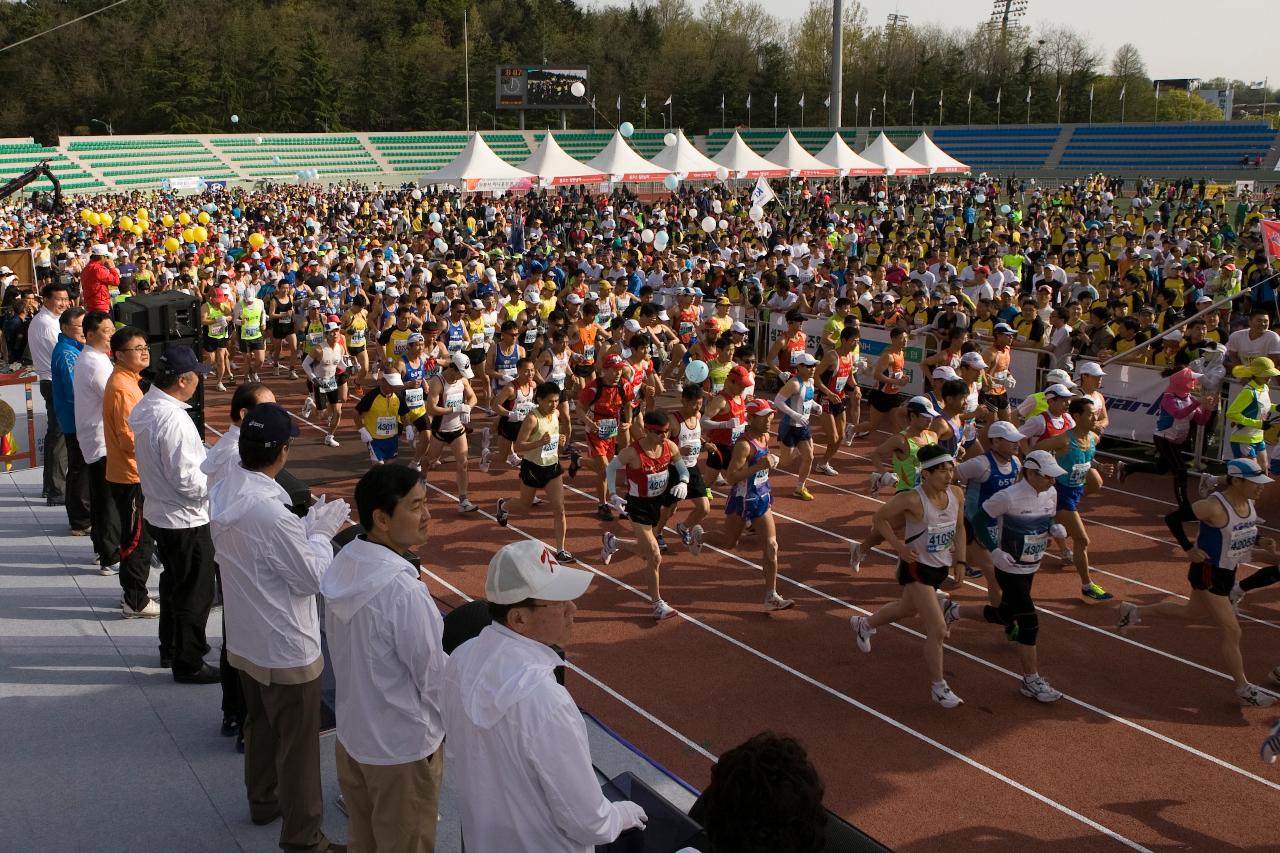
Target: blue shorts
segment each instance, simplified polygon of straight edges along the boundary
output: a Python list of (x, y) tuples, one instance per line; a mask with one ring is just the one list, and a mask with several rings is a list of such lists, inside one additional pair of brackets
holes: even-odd
[(781, 426), (779, 430), (779, 440), (782, 445), (789, 448), (793, 448), (805, 441), (809, 441), (812, 437), (810, 428), (808, 424), (797, 424), (787, 420)]
[(761, 517), (769, 511), (771, 504), (771, 495), (765, 494), (750, 497), (745, 499), (741, 496), (731, 496), (726, 505), (725, 511), (726, 515), (734, 515), (741, 516), (748, 523)]
[(1247, 443), (1240, 443), (1232, 441), (1230, 445), (1233, 454), (1233, 458), (1248, 458), (1253, 459), (1265, 452), (1265, 443), (1261, 442)]
[(375, 438), (369, 444), (371, 455), (375, 461), (388, 461), (395, 458), (398, 454), (399, 436), (386, 438)]
[(1055, 488), (1057, 495), (1057, 511), (1076, 511), (1079, 503), (1084, 493), (1084, 485), (1068, 486), (1055, 482)]

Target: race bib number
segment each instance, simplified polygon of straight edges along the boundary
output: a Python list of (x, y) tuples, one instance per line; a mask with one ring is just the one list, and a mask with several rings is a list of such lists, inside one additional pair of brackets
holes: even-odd
[(1070, 484), (1077, 486), (1082, 485), (1086, 482), (1088, 474), (1092, 466), (1091, 462), (1082, 462), (1073, 465), (1069, 474)]
[(397, 432), (397, 418), (393, 416), (381, 416), (376, 419), (375, 426), (375, 433), (376, 437), (383, 438), (394, 436)]
[(397, 356), (402, 356), (407, 352), (408, 346), (407, 339), (398, 339), (393, 344), (393, 353)]
[(691, 336), (694, 332), (695, 328), (693, 323), (683, 322), (679, 326), (679, 334), (686, 337)]
[(723, 383), (718, 383), (712, 382), (712, 394), (719, 393), (724, 387)]
[(837, 376), (835, 379), (835, 383), (834, 390), (838, 393), (843, 392), (847, 384), (848, 378), (847, 376)]
[(768, 484), (769, 474), (769, 469), (766, 468), (755, 473), (752, 478), (752, 484), (758, 489)]
[(464, 348), (464, 341), (460, 339), (450, 339), (447, 344), (447, 349), (451, 354), (459, 352)]
[(699, 456), (702, 446), (701, 441), (695, 438), (685, 445), (681, 447), (682, 456), (687, 464), (694, 464)]
[(242, 333), (242, 337), (250, 339), (258, 337), (260, 334), (260, 326), (256, 325), (247, 325), (243, 327)]
[(666, 469), (660, 472), (651, 473), (647, 475), (647, 494), (653, 498), (665, 492), (667, 488), (669, 473)]
[(459, 395), (446, 398), (445, 403), (445, 407), (451, 412), (459, 412), (463, 405), (463, 397)]
[(309, 349), (315, 349), (322, 346), (324, 339), (324, 335), (320, 333), (309, 333), (307, 336), (307, 344)]
[(554, 464), (557, 460), (557, 456), (559, 443), (559, 434), (547, 436), (541, 448), (541, 464), (546, 465)]
[(601, 419), (597, 421), (597, 434), (600, 439), (607, 440), (616, 437), (618, 433), (618, 419)]
[(412, 410), (423, 408), (425, 404), (425, 396), (423, 388), (419, 387), (417, 388), (406, 388), (404, 393), (406, 406)]
[(210, 336), (220, 336), (225, 333), (227, 326), (227, 318), (223, 316), (214, 320), (210, 326)]
[(509, 413), (509, 420), (513, 422), (522, 422), (535, 407), (533, 403), (529, 402), (523, 402), (515, 405)]
[(317, 383), (317, 386), (320, 391), (326, 393), (336, 391), (338, 383), (336, 376), (320, 378)]
[(524, 335), (524, 343), (527, 345), (531, 345), (536, 341), (537, 335), (537, 329), (533, 328), (526, 331)]
[(1047, 548), (1049, 534), (1046, 532), (1028, 534), (1024, 537), (1020, 554), (1016, 559), (1022, 563), (1036, 563), (1041, 560)]
[(745, 425), (735, 419), (731, 430), (731, 443), (737, 441), (745, 431)]
[(482, 332), (478, 334), (474, 334), (471, 336), (470, 345), (472, 349), (484, 349), (486, 341), (484, 333)]
[(927, 553), (933, 554), (951, 551), (956, 527), (953, 522), (928, 526), (927, 535)]
[(366, 330), (360, 329), (358, 330), (353, 330), (350, 335), (350, 342), (353, 347), (361, 347), (366, 345)]
[(595, 358), (596, 350), (595, 346), (584, 346), (582, 356), (583, 361), (588, 362), (593, 362)]
[(1232, 558), (1246, 559), (1249, 553), (1255, 545), (1257, 540), (1257, 531), (1256, 526), (1250, 525), (1233, 531), (1230, 539), (1229, 554)]

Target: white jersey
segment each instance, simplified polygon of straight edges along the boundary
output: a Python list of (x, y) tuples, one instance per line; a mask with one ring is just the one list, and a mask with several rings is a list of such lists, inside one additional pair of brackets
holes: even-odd
[[(702, 435), (700, 422), (695, 422), (695, 426), (689, 427), (683, 419), (680, 419), (676, 444), (681, 450), (681, 457), (688, 468), (696, 465), (702, 446)], [(690, 448), (690, 453), (683, 452), (685, 448)]]
[(947, 504), (942, 510), (935, 506), (924, 490), (923, 486), (916, 486), (914, 490), (919, 495), (923, 511), (921, 519), (917, 521), (907, 520), (905, 527), (905, 540), (909, 545), (918, 564), (928, 566), (950, 568), (954, 561), (953, 549), (959, 510), (959, 501), (954, 490), (949, 486), (946, 492)]
[(442, 391), (437, 405), (450, 410), (449, 414), (441, 416), (436, 432), (445, 434), (462, 430), (464, 426), (460, 414), (461, 408), (465, 402), (465, 395), (466, 379), (460, 379), (455, 382), (447, 384), (442, 382)]
[(983, 511), (998, 523), (996, 539), (999, 547), (991, 553), (992, 561), (997, 569), (1014, 574), (1031, 574), (1037, 570), (1045, 553), (1057, 508), (1057, 493), (1052, 484), (1043, 492), (1037, 493), (1025, 479), (1005, 489), (998, 491), (982, 504)]
[(1240, 564), (1250, 562), (1252, 549), (1257, 541), (1258, 520), (1254, 501), (1248, 501), (1248, 513), (1244, 515), (1238, 514), (1221, 492), (1212, 495), (1218, 499), (1227, 515), (1227, 522), (1221, 529), (1201, 522), (1195, 545), (1208, 554), (1208, 560), (1215, 568), (1234, 571)]
[(508, 421), (515, 423), (523, 422), (528, 415), (536, 406), (534, 398), (537, 385), (533, 382), (526, 391), (522, 391), (518, 388), (514, 388), (514, 395), (511, 401), (511, 408), (506, 416)]

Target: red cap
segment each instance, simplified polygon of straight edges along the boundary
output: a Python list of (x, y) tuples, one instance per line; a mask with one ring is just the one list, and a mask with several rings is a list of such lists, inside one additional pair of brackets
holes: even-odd
[(751, 385), (752, 378), (751, 373), (744, 365), (738, 365), (729, 372), (728, 377), (744, 385)]
[(604, 361), (604, 367), (608, 369), (621, 369), (625, 363), (624, 359), (619, 355), (615, 353), (608, 356)]
[(990, 270), (987, 266), (983, 265), (976, 266), (972, 268), (975, 274), (979, 273), (984, 274), (990, 274)]
[(767, 400), (760, 398), (754, 398), (746, 404), (746, 410), (749, 416), (761, 416), (773, 413), (773, 407)]

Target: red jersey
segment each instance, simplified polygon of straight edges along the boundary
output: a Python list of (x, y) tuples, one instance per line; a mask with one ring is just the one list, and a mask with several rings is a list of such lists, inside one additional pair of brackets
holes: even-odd
[(649, 498), (659, 497), (667, 491), (669, 478), (669, 469), (673, 456), (671, 442), (664, 440), (658, 457), (650, 457), (640, 446), (635, 447), (640, 461), (639, 469), (628, 466), (624, 469), (629, 488), (628, 493), (632, 497)]
[(728, 406), (710, 419), (718, 423), (725, 423), (723, 427), (718, 426), (708, 431), (708, 439), (713, 443), (723, 445), (732, 445), (745, 427), (746, 419), (746, 405), (745, 400), (739, 398), (731, 398), (720, 391), (722, 397), (728, 402)]
[(854, 353), (850, 353), (846, 356), (838, 355), (835, 368), (824, 373), (821, 378), (824, 385), (833, 393), (843, 399), (845, 395), (847, 386), (853, 374)]
[(591, 410), (593, 420), (598, 420), (602, 418), (617, 418), (624, 402), (624, 386), (620, 384), (606, 386), (597, 378), (587, 385), (579, 395), (578, 402), (580, 406)]
[(806, 337), (803, 333), (798, 333), (791, 338), (787, 339), (783, 347), (778, 354), (778, 371), (793, 373), (795, 369), (795, 358), (801, 353), (805, 351)]

